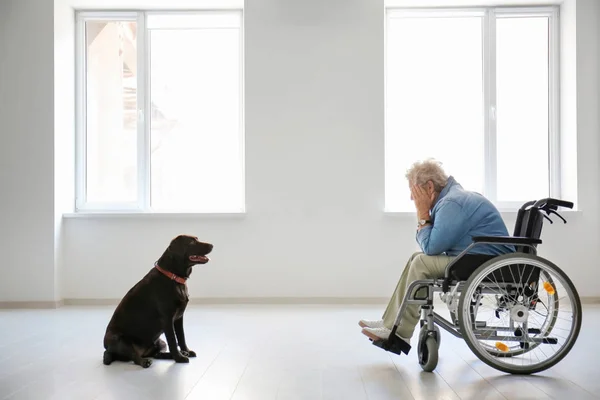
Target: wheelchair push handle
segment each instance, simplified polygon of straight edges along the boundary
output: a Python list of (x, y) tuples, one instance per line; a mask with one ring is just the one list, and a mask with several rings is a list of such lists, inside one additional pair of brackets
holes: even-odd
[(553, 223), (552, 219), (548, 217), (553, 214), (560, 218), (566, 225), (567, 221), (557, 212), (558, 207), (562, 207), (572, 209), (574, 205), (573, 202), (571, 202), (559, 199), (549, 198), (545, 198), (537, 201), (531, 201), (524, 204), (521, 208), (522, 211), (526, 210), (529, 207), (537, 209), (546, 213), (543, 217), (551, 223)]
[(544, 198), (546, 199), (541, 199), (535, 202), (529, 202), (524, 205), (525, 208), (533, 203), (533, 207), (544, 210), (555, 210), (559, 207), (567, 208), (572, 209), (574, 205), (573, 202), (558, 199), (550, 198)]

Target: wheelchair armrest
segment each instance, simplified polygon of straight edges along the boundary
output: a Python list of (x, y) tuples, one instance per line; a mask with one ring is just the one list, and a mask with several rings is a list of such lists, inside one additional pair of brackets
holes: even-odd
[(473, 243), (496, 243), (503, 244), (524, 245), (528, 245), (541, 244), (543, 240), (525, 237), (503, 236), (478, 236), (472, 238)]

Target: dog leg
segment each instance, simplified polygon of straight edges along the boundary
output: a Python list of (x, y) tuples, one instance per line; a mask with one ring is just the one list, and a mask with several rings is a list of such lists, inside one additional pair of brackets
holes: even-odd
[(153, 357), (155, 359), (172, 359), (172, 356), (170, 352), (165, 352), (167, 345), (163, 340), (159, 338), (155, 341), (152, 353), (149, 357)]
[(147, 350), (132, 343), (131, 348), (132, 346), (134, 357), (133, 355), (133, 360), (135, 364), (139, 365), (144, 368), (148, 368), (152, 363), (152, 359), (147, 357), (142, 356)]
[(105, 365), (109, 365), (114, 361), (116, 360), (116, 355), (110, 352), (108, 349), (114, 345), (112, 344), (118, 340), (117, 335), (113, 335), (107, 328), (107, 330), (105, 334), (103, 343), (105, 350), (103, 356), (103, 364)]
[(156, 350), (161, 352), (166, 350), (167, 349), (167, 345), (166, 342), (159, 338), (158, 338), (155, 343), (155, 348), (158, 349)]
[(103, 356), (103, 365), (109, 365), (116, 361), (131, 361), (130, 357), (126, 357), (117, 352), (119, 346), (120, 336), (111, 332), (108, 329), (104, 338), (104, 346), (105, 350)]
[(182, 317), (174, 321), (174, 328), (177, 339), (181, 352), (184, 356), (191, 357), (196, 357), (196, 353), (188, 348), (186, 343), (184, 331), (183, 326), (183, 315)]
[(164, 332), (166, 337), (170, 353), (174, 361), (178, 363), (189, 363), (189, 358), (181, 353), (178, 348), (174, 330), (173, 322), (167, 322)]
[(105, 365), (109, 365), (111, 362), (116, 360), (121, 361), (132, 361), (136, 364), (144, 368), (148, 368), (152, 363), (152, 359), (141, 357), (141, 352), (131, 343), (123, 338), (113, 337), (113, 340), (109, 340), (107, 344), (107, 348), (105, 352), (103, 361)]

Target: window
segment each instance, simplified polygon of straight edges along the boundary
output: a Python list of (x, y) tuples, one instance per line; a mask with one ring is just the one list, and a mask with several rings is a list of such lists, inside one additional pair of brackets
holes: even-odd
[(388, 9), (386, 21), (385, 146), (385, 202), (387, 211), (410, 211), (414, 210), (404, 173), (414, 161), (430, 157), (442, 160), (445, 170), (467, 189), (482, 193), (502, 209), (513, 209), (532, 199), (560, 195), (557, 122), (558, 111), (556, 90), (558, 86), (557, 29), (558, 18), (556, 8), (494, 8), (459, 10), (428, 9), (424, 10)]
[(242, 11), (222, 11), (174, 13), (168, 12), (82, 12), (78, 14), (78, 94), (77, 209), (86, 211), (201, 212), (205, 213), (240, 212), (244, 210), (243, 106)]

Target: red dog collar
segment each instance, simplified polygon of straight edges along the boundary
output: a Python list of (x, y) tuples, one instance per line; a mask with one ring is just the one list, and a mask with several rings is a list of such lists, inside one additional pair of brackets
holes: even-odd
[(188, 278), (184, 278), (180, 277), (173, 273), (161, 268), (158, 264), (155, 264), (155, 268), (164, 275), (173, 280), (181, 284), (186, 284), (186, 279)]

